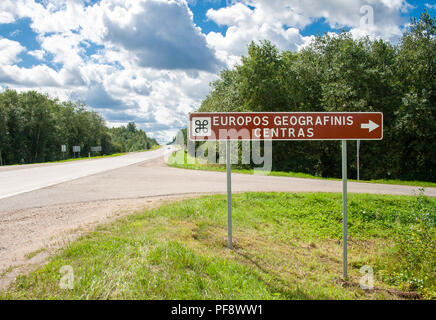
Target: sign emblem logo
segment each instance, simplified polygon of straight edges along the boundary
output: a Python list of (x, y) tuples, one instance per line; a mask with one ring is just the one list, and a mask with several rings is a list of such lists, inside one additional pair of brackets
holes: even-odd
[(209, 117), (194, 117), (191, 122), (192, 125), (191, 130), (192, 136), (199, 137), (207, 137), (211, 136), (211, 118)]

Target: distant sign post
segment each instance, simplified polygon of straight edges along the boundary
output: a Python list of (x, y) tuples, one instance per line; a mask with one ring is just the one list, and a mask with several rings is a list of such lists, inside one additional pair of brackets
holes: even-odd
[(67, 145), (61, 145), (61, 151), (63, 155), (63, 160), (65, 158), (66, 146)]
[(79, 155), (81, 151), (81, 147), (79, 146), (73, 146), (73, 152), (76, 158), (76, 153), (79, 153)]
[(102, 147), (100, 146), (94, 146), (92, 147), (91, 148), (91, 152), (100, 152), (102, 151)]
[(249, 141), (256, 140), (309, 140), (342, 140), (342, 167), (343, 189), (343, 277), (347, 279), (347, 145), (346, 140), (383, 140), (383, 114), (378, 112), (246, 112), (234, 113), (189, 113), (189, 139), (193, 141), (227, 141), (226, 148), (227, 183), (228, 217), (228, 247), (232, 248), (231, 190), (230, 141), (245, 140)]

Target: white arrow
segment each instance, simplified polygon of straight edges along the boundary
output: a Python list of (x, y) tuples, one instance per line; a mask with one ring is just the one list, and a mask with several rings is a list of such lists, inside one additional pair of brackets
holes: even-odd
[(370, 120), (369, 119), (369, 123), (362, 123), (361, 126), (362, 129), (369, 129), (369, 132), (371, 132), (379, 127), (380, 126), (376, 123)]

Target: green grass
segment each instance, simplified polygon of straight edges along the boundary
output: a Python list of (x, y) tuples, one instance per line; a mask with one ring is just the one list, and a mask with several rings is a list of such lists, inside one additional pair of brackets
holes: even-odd
[(59, 163), (75, 161), (83, 160), (96, 159), (111, 157), (116, 157), (128, 154), (126, 153), (114, 153), (116, 154), (98, 156), (88, 157), (70, 158), (61, 160), (44, 162), (40, 162), (30, 163), (21, 164), (5, 165), (8, 166), (14, 166), (29, 165), (33, 164), (52, 163)]
[(161, 145), (155, 145), (149, 149), (139, 150), (133, 152), (142, 152), (153, 151), (158, 149), (162, 147)]
[[(197, 160), (185, 153), (185, 158), (182, 160), (183, 151), (178, 151), (177, 154), (173, 154), (169, 159), (168, 164), (169, 166), (178, 168), (196, 170), (219, 171), (225, 171), (226, 169), (225, 165), (213, 164), (209, 164)], [(348, 179), (348, 181), (364, 183), (390, 184), (395, 185), (404, 185), (422, 187), (431, 187), (436, 188), (436, 183), (431, 182), (417, 181), (387, 180), (389, 179), (365, 180), (360, 180)], [(333, 180), (340, 181), (341, 179), (316, 176), (310, 174), (295, 172), (290, 172), (272, 171), (267, 175), (272, 176), (276, 176), (300, 178), (314, 179)], [(232, 168), (233, 173), (251, 174), (255, 173), (253, 169), (242, 169)]]
[[(122, 156), (128, 154), (128, 153), (124, 152), (126, 153), (118, 153), (107, 155), (95, 156), (91, 157), (87, 157), (71, 158), (62, 160), (47, 162), (40, 162), (43, 163), (59, 163), (75, 161), (83, 160), (98, 159), (111, 157), (115, 157)], [(137, 152), (143, 152), (152, 151), (160, 148), (162, 146), (158, 145), (146, 150), (134, 151)], [(15, 165), (10, 165), (13, 166), (18, 166), (22, 164), (13, 164)], [(40, 164), (38, 163), (29, 163), (32, 164)], [(27, 165), (29, 164), (25, 164), (23, 165)]]
[(49, 162), (44, 162), (47, 163), (58, 163), (75, 161), (84, 160), (94, 159), (98, 159), (112, 157), (116, 157), (125, 155), (128, 153), (114, 153), (116, 154), (106, 155), (97, 156), (89, 157), (83, 157), (66, 159), (57, 161)]
[[(434, 298), (435, 273), (426, 271), (427, 279), (422, 280), (423, 287), (416, 288), (409, 280), (419, 276), (413, 273), (408, 277), (397, 277), (410, 271), (406, 257), (400, 249), (399, 233), (408, 231), (414, 224), (411, 213), (419, 206), (435, 215), (436, 199), (420, 197), (349, 194), (349, 281), (341, 281), (341, 233), (341, 195), (321, 193), (293, 194), (285, 193), (245, 193), (233, 195), (233, 220), (234, 250), (227, 249), (226, 198), (222, 195), (210, 196), (168, 204), (159, 208), (134, 214), (109, 225), (100, 226), (93, 232), (68, 245), (63, 251), (37, 270), (19, 278), (14, 284), (0, 294), (0, 299), (396, 299), (407, 296), (407, 292), (417, 290), (426, 298)], [(366, 291), (359, 287), (360, 269), (364, 264), (374, 268), (376, 290)], [(60, 267), (70, 265), (74, 271), (74, 288), (70, 290), (60, 289)]]
[(37, 250), (30, 253), (29, 253), (25, 256), (27, 260), (31, 259), (40, 253), (45, 251), (47, 249), (43, 248), (41, 248)]

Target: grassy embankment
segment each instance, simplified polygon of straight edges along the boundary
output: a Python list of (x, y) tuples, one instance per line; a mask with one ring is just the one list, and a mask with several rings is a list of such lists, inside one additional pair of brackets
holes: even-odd
[(69, 162), (82, 160), (97, 159), (112, 157), (116, 157), (128, 154), (126, 153), (114, 153), (116, 154), (107, 155), (95, 156), (89, 157), (85, 157), (71, 158), (57, 161), (49, 162), (44, 162), (47, 163), (56, 163)]
[[(390, 299), (418, 297), (435, 298), (435, 234), (436, 198), (349, 194), (349, 281), (341, 281), (341, 233), (341, 195), (320, 193), (304, 194), (274, 193), (246, 193), (233, 196), (234, 251), (226, 249), (226, 199), (224, 195), (209, 196), (165, 205), (159, 208), (134, 214), (111, 224), (98, 227), (95, 231), (70, 244), (44, 266), (26, 276), (21, 276), (10, 288), (0, 293), (0, 299)], [(360, 268), (366, 264), (374, 269), (375, 290), (369, 291), (359, 288)], [(74, 289), (60, 289), (61, 266), (70, 265), (74, 271)]]
[[(182, 155), (183, 151), (178, 151), (176, 155), (174, 154), (169, 158), (168, 165), (172, 167), (195, 170), (222, 171), (226, 171), (225, 165), (213, 164), (208, 164), (192, 157), (186, 153), (185, 153), (183, 161)], [(422, 187), (429, 187), (436, 188), (436, 183), (432, 182), (416, 181), (391, 180), (385, 179), (379, 179), (377, 180), (359, 180), (359, 182), (364, 183), (392, 184), (395, 185), (404, 185)], [(301, 178), (335, 180), (341, 180), (334, 178), (327, 178), (304, 173), (292, 172), (285, 172), (273, 171), (268, 174), (270, 176), (277, 176)], [(253, 169), (232, 169), (232, 173), (253, 174)], [(348, 181), (357, 182), (357, 180), (352, 179), (348, 179)]]

